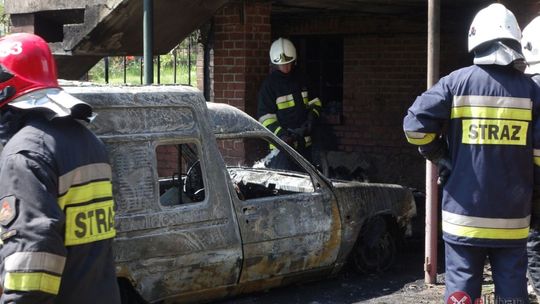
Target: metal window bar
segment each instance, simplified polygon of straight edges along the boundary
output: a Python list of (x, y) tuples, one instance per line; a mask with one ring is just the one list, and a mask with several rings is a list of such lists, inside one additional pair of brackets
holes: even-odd
[[(197, 64), (195, 55), (198, 49), (193, 45), (196, 43), (196, 36), (192, 34), (187, 37), (184, 41), (179, 43), (169, 54), (163, 56), (172, 56), (171, 60), (166, 60), (164, 66), (172, 67), (172, 83), (176, 84), (181, 83), (186, 83), (186, 81), (182, 81), (180, 77), (183, 73), (188, 73), (182, 79), (187, 80), (187, 85), (192, 85), (193, 81), (191, 73), (193, 66)], [(127, 56), (109, 57), (103, 57), (103, 66), (104, 68), (103, 79), (105, 83), (114, 82), (115, 76), (121, 73), (122, 80), (124, 84), (128, 84), (128, 73), (133, 70), (135, 62), (131, 63)], [(157, 67), (157, 83), (166, 82), (166, 77), (162, 79), (162, 59), (159, 55), (154, 57), (154, 63)], [(140, 79), (140, 84), (143, 84), (144, 78), (144, 68), (143, 57), (139, 56), (136, 60), (139, 59)], [(88, 80), (92, 81), (91, 77), (87, 77)], [(121, 72), (119, 71), (121, 66)], [(163, 71), (169, 71), (168, 69)], [(92, 73), (89, 71), (89, 75)]]

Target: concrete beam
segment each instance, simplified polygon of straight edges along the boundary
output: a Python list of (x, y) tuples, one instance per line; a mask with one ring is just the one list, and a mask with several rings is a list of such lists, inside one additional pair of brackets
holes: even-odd
[(60, 10), (75, 9), (83, 9), (87, 6), (90, 6), (102, 4), (106, 4), (109, 0), (22, 0), (5, 0), (4, 7), (6, 13), (11, 15), (14, 14), (21, 14), (34, 13), (42, 11)]

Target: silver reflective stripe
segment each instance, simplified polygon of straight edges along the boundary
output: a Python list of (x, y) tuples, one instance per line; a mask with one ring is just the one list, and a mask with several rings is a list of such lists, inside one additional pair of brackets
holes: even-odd
[(111, 168), (109, 164), (105, 163), (96, 163), (79, 167), (59, 177), (59, 187), (58, 191), (59, 195), (61, 195), (67, 192), (71, 186), (76, 185), (84, 184), (93, 181), (103, 179), (111, 179)]
[(513, 218), (509, 219), (501, 218), (486, 218), (470, 216), (461, 215), (442, 210), (442, 220), (445, 222), (457, 225), (464, 226), (483, 228), (511, 229), (525, 228), (529, 226), (530, 222), (530, 215), (523, 218)]
[(306, 91), (302, 91), (301, 95), (303, 96), (301, 97), (308, 97), (308, 92)]
[(40, 270), (62, 275), (64, 268), (66, 257), (45, 252), (17, 252), (5, 258), (4, 267), (7, 272), (30, 272)]
[(259, 118), (259, 122), (262, 124), (268, 119), (277, 119), (277, 118), (276, 114), (267, 114), (265, 115), (264, 115)]
[(527, 98), (508, 97), (492, 96), (454, 96), (453, 101), (453, 107), (470, 106), (479, 106), (488, 107), (507, 108), (532, 109), (532, 103), (531, 99)]
[(289, 101), (292, 101), (293, 99), (293, 95), (291, 94), (283, 96), (277, 98), (276, 101), (277, 104)]
[(534, 149), (533, 152), (535, 157), (540, 157), (540, 149)]
[(421, 139), (425, 138), (428, 134), (434, 134), (432, 133), (415, 132), (413, 131), (406, 131), (406, 136), (410, 138), (417, 139)]
[(314, 98), (313, 100), (309, 101), (309, 103), (307, 104), (312, 105), (320, 105), (321, 103), (320, 99), (318, 98)]

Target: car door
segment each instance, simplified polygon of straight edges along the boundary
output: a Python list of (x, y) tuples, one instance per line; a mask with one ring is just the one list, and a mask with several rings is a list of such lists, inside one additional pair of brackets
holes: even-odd
[[(283, 278), (308, 272), (328, 271), (336, 260), (341, 240), (341, 230), (340, 218), (336, 200), (331, 190), (320, 178), (311, 167), (306, 165), (304, 158), (289, 156), (299, 165), (298, 169), (304, 172), (283, 171), (267, 169), (257, 159), (265, 155), (260, 150), (267, 151), (270, 140), (258, 135), (234, 135), (220, 134), (218, 138), (218, 146), (227, 165), (232, 185), (238, 195), (232, 195), (242, 237), (244, 257), (240, 282), (245, 284), (265, 280), (265, 286), (279, 285)], [(284, 149), (279, 153), (290, 153)], [(279, 147), (277, 143), (272, 145)]]

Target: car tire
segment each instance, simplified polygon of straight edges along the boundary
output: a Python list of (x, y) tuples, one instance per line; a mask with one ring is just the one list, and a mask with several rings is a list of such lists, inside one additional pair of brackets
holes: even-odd
[(366, 221), (361, 230), (360, 235), (354, 248), (352, 254), (352, 261), (356, 270), (362, 273), (377, 273), (387, 271), (393, 264), (397, 254), (397, 248), (395, 236), (392, 232), (387, 222), (383, 217), (377, 216)]

